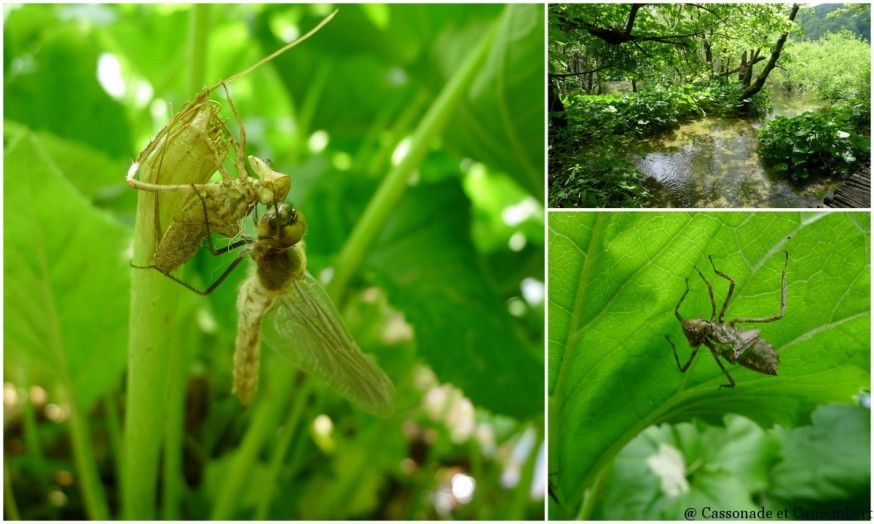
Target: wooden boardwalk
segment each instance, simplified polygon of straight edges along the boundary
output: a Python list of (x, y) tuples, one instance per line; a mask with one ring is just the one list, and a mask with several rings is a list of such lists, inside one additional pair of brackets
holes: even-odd
[(826, 196), (822, 207), (839, 208), (871, 208), (871, 202), (870, 166), (867, 166), (858, 173), (853, 174), (839, 185), (835, 190), (833, 196)]

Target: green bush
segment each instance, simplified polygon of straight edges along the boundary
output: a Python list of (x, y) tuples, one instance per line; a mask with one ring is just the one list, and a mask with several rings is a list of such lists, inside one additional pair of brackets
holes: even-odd
[(852, 123), (854, 116), (852, 112), (838, 108), (822, 113), (807, 112), (795, 118), (778, 117), (768, 123), (759, 131), (760, 149), (762, 156), (779, 169), (787, 171), (793, 178), (803, 180), (808, 178), (847, 174), (858, 168), (863, 161), (870, 157), (870, 140), (855, 133)]
[(640, 183), (641, 174), (629, 162), (619, 159), (614, 145), (571, 155), (555, 155), (556, 160), (562, 164), (556, 170), (550, 165), (549, 207), (641, 207), (649, 194)]
[(773, 72), (773, 81), (785, 89), (801, 90), (815, 95), (821, 99), (831, 101), (870, 98), (870, 44), (847, 30), (836, 33), (829, 33), (819, 40), (811, 42), (790, 42), (786, 50), (786, 61), (781, 58), (782, 66)]

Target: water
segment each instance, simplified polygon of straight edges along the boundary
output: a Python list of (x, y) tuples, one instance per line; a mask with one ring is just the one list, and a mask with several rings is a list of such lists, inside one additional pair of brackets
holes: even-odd
[(826, 192), (837, 186), (838, 181), (820, 181), (803, 186), (792, 183), (786, 176), (767, 172), (757, 152), (758, 143), (757, 131), (765, 122), (777, 116), (796, 116), (804, 112), (818, 109), (820, 105), (815, 101), (785, 93), (772, 95), (774, 110), (763, 118), (725, 118), (709, 116), (683, 125), (677, 129), (640, 143), (629, 159), (645, 177), (644, 184), (653, 195), (650, 203), (651, 207), (687, 207), (691, 208), (716, 207), (736, 208), (741, 207), (761, 208), (814, 207), (821, 203)]

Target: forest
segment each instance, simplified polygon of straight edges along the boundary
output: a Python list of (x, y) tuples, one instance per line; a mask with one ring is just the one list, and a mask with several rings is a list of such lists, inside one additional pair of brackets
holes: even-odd
[(548, 101), (549, 207), (818, 208), (855, 180), (870, 181), (870, 6), (861, 4), (806, 6), (798, 4), (554, 4), (549, 6)]

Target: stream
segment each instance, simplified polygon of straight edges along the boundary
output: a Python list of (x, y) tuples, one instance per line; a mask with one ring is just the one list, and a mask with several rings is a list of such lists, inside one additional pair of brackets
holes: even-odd
[(652, 194), (649, 207), (718, 208), (810, 208), (822, 203), (825, 193), (838, 185), (839, 180), (822, 180), (805, 185), (795, 184), (787, 176), (768, 172), (757, 152), (757, 131), (766, 122), (778, 116), (792, 117), (823, 106), (819, 101), (777, 92), (772, 95), (773, 110), (762, 118), (725, 118), (708, 116), (682, 125), (676, 129), (642, 141), (636, 147), (628, 158), (645, 177), (643, 183)]

